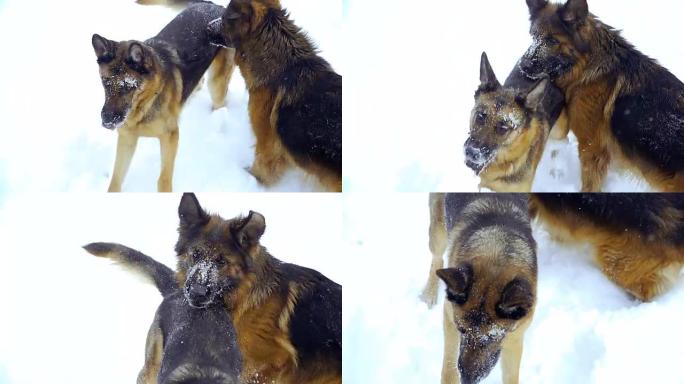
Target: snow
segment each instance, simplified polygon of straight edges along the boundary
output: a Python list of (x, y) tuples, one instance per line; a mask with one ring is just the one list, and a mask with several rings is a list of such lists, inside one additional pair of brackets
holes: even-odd
[[(541, 226), (534, 225), (534, 236), (538, 243), (538, 293), (534, 320), (525, 334), (520, 383), (641, 383), (684, 384), (684, 348), (684, 333), (680, 331), (684, 318), (684, 282), (681, 273), (673, 289), (650, 303), (636, 302), (608, 280), (591, 262), (589, 246), (571, 247), (555, 243)], [(442, 327), (442, 307), (444, 300), (444, 286), (441, 282), (439, 303), (431, 311), (418, 298), (427, 279), (431, 258), (428, 246), (428, 198), (426, 194), (369, 194), (345, 195), (344, 202), (346, 252), (349, 266), (345, 272), (356, 283), (345, 285), (343, 307), (344, 383), (438, 383), (440, 378), (443, 342)], [(501, 383), (500, 363), (482, 383)]]
[[(350, 0), (346, 3), (345, 42), (347, 50), (346, 67), (350, 74), (344, 81), (344, 101), (345, 143), (354, 155), (344, 157), (345, 191), (405, 191), (412, 192), (449, 191), (476, 192), (480, 180), (464, 163), (463, 145), (467, 137), (475, 90), (479, 84), (479, 67), (481, 52), (486, 51), (499, 81), (503, 82), (532, 42), (527, 5), (523, 0), (454, 1), (437, 0), (425, 5), (391, 0)], [(680, 36), (682, 2), (677, 0), (659, 0), (656, 6), (648, 6), (641, 0), (589, 0), (589, 10), (606, 23), (624, 31), (623, 35), (644, 53), (656, 59), (680, 79), (684, 79), (684, 57), (667, 36)], [(541, 172), (532, 188), (537, 191), (579, 191), (580, 181), (576, 139), (572, 138), (569, 142), (550, 143), (540, 165)], [(605, 191), (649, 190), (645, 184), (631, 175), (611, 170)], [(551, 151), (558, 153), (552, 158)]]
[[(178, 12), (163, 7), (138, 5), (132, 0), (68, 1), (64, 2), (5, 0), (0, 7), (0, 42), (9, 59), (0, 60), (0, 73), (4, 74), (0, 88), (0, 127), (6, 133), (0, 143), (0, 181), (0, 188), (18, 192), (37, 191), (103, 192), (107, 190), (114, 162), (117, 134), (101, 126), (100, 112), (104, 101), (104, 92), (90, 39), (94, 32), (112, 40), (147, 39), (159, 32)], [(236, 70), (229, 88), (228, 107), (213, 111), (207, 85), (188, 100), (180, 119), (180, 139), (174, 178), (174, 190), (227, 191), (261, 191), (265, 190), (244, 169), (252, 164), (254, 139), (247, 113), (248, 96), (240, 73)], [(326, 58), (337, 72), (342, 74), (341, 0), (282, 0), (283, 5), (320, 48), (322, 57)], [(159, 141), (154, 138), (141, 138), (123, 187), (124, 191), (155, 191), (160, 169)], [(288, 172), (282, 181), (268, 190), (275, 191), (319, 191), (322, 187), (310, 176), (298, 170)]]
[[(31, 194), (10, 197), (2, 204), (0, 212), (0, 232), (2, 236), (2, 260), (0, 284), (0, 383), (24, 384), (47, 383), (62, 384), (133, 383), (144, 361), (145, 339), (161, 297), (157, 289), (107, 260), (90, 255), (80, 246), (97, 241), (118, 242), (139, 250), (174, 269), (176, 264), (173, 248), (177, 239), (179, 194), (142, 194), (110, 195), (98, 194)], [(344, 286), (341, 272), (348, 264), (348, 255), (342, 252), (341, 199), (333, 194), (210, 194), (196, 194), (203, 207), (228, 219), (255, 210), (265, 215), (267, 227), (261, 241), (275, 257), (317, 270)], [(306, 233), (316, 233), (299, 242), (297, 236)]]

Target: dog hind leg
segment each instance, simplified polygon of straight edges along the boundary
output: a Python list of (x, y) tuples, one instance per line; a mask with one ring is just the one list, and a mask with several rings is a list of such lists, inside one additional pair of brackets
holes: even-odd
[(221, 48), (209, 67), (209, 78), (208, 85), (212, 100), (214, 110), (218, 109), (225, 106), (229, 82), (232, 76), (235, 66), (234, 56), (236, 50)]
[(429, 230), (429, 247), (432, 254), (432, 260), (428, 280), (419, 298), (423, 301), (431, 308), (436, 304), (437, 300), (439, 281), (436, 274), (437, 270), (443, 268), (444, 261), (443, 256), (447, 246), (448, 237), (444, 219), (444, 194), (430, 194), (430, 212), (431, 220)]

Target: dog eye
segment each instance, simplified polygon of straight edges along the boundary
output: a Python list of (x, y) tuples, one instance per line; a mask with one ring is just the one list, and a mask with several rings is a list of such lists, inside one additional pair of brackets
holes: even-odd
[(550, 36), (546, 38), (546, 42), (550, 45), (554, 46), (560, 44), (560, 42), (555, 38), (551, 36)]
[(486, 122), (487, 114), (484, 112), (480, 111), (476, 113), (476, 120), (478, 124), (483, 124)]
[(502, 135), (508, 133), (513, 128), (507, 123), (502, 122), (498, 124), (497, 123), (496, 130), (497, 133)]

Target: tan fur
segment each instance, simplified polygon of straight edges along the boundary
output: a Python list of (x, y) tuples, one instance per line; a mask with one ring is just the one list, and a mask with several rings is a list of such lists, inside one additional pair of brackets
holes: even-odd
[[(469, 312), (483, 307), (493, 322), (490, 326), (508, 330), (501, 344), (501, 360), (503, 383), (508, 384), (517, 384), (524, 334), (533, 319), (534, 305), (524, 317), (516, 321), (501, 319), (493, 311), (494, 304), (500, 300), (502, 290), (507, 283), (522, 276), (530, 282), (534, 291), (536, 286), (536, 265), (531, 267), (531, 260), (536, 260), (528, 252), (530, 245), (513, 246), (514, 251), (521, 254), (504, 254), (511, 250), (501, 242), (495, 241), (500, 231), (495, 227), (489, 227), (478, 237), (473, 235), (470, 239), (471, 254), (462, 254), (454, 250), (460, 249), (460, 233), (464, 228), (464, 223), (457, 223), (451, 232), (447, 233), (444, 210), (445, 194), (432, 193), (430, 197), (430, 217), (429, 242), (432, 255), (432, 261), (429, 278), (421, 297), (431, 308), (436, 303), (438, 282), (435, 272), (443, 266), (443, 253), (447, 252), (448, 266), (452, 267), (464, 261), (468, 261), (473, 265), (476, 272), (469, 299), (463, 305), (457, 306), (449, 301), (445, 301), (443, 311), (444, 350), (441, 377), (441, 384), (451, 384), (460, 382), (458, 367), (459, 349), (461, 334), (454, 320)], [(471, 204), (461, 214), (465, 216), (474, 214), (489, 207), (487, 203), (477, 202)], [(515, 215), (526, 215), (526, 213), (514, 208)]]
[(161, 363), (163, 355), (163, 336), (156, 317), (155, 320), (149, 329), (146, 342), (145, 363), (138, 376), (137, 380), (137, 384), (157, 384), (157, 380), (161, 367)]
[[(560, 214), (551, 212), (536, 198), (532, 196), (531, 205), (532, 211), (556, 240), (571, 243), (588, 243), (593, 247), (595, 261), (604, 274), (612, 281), (642, 301), (649, 301), (670, 288), (673, 283), (671, 270), (681, 268), (683, 250), (664, 241), (658, 235), (648, 239), (634, 232), (612, 230), (593, 222), (579, 214), (564, 212)], [(670, 220), (664, 220), (663, 232), (667, 232), (667, 223), (681, 222), (682, 218), (673, 216)]]
[[(156, 137), (160, 141), (161, 165), (160, 175), (157, 184), (157, 191), (162, 192), (171, 192), (173, 183), (173, 173), (179, 138), (178, 123), (179, 116), (182, 109), (182, 81), (180, 73), (177, 69), (163, 78), (161, 69), (157, 68), (154, 76), (146, 80), (133, 97), (132, 106), (128, 115), (122, 126), (118, 128), (118, 138), (115, 164), (108, 192), (120, 192), (136, 148), (139, 137)], [(212, 70), (210, 70), (209, 85), (214, 106), (224, 105), (228, 82), (234, 65), (230, 57), (232, 53), (222, 49), (212, 63)], [(106, 73), (107, 67), (101, 67), (101, 71)]]

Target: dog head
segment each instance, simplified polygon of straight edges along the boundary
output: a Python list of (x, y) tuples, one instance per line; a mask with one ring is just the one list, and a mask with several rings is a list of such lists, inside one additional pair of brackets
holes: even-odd
[(479, 175), (486, 173), (488, 165), (509, 161), (511, 155), (524, 156), (521, 150), (528, 151), (532, 149), (530, 144), (535, 138), (530, 135), (543, 133), (543, 130), (530, 130), (535, 118), (542, 118), (542, 102), (550, 84), (548, 79), (542, 79), (526, 91), (518, 91), (512, 88), (502, 87), (496, 77), (488, 60), (486, 53), (482, 53), (480, 69), (480, 85), (475, 95), (475, 106), (471, 112), (470, 131), (469, 136), (464, 146), (466, 164)]
[(463, 384), (474, 384), (487, 376), (498, 360), (503, 342), (508, 333), (514, 331), (531, 316), (534, 307), (536, 278), (531, 267), (511, 265), (502, 267), (492, 262), (492, 257), (501, 260), (529, 259), (530, 252), (535, 252), (531, 245), (515, 236), (503, 233), (497, 227), (490, 227), (472, 235), (466, 246), (461, 247), (459, 260), (464, 260), (454, 267), (438, 270), (436, 275), (446, 283), (447, 300), (454, 318), (445, 321), (453, 321), (461, 336), (458, 363), (461, 380)]
[(176, 245), (178, 260), (178, 279), (191, 306), (203, 308), (222, 300), (225, 295), (230, 295), (239, 288), (246, 278), (253, 273), (254, 258), (259, 252), (261, 248), (259, 241), (265, 229), (265, 218), (260, 214), (252, 211), (245, 217), (238, 217), (227, 221), (216, 215), (211, 215), (204, 211), (193, 193), (185, 193), (181, 200), (178, 211), (180, 220), (179, 239)]
[(520, 69), (531, 78), (541, 78), (545, 74), (555, 81), (575, 68), (585, 65), (590, 49), (595, 23), (590, 21), (590, 15), (588, 11), (587, 0), (569, 0), (563, 5), (551, 3), (546, 0), (526, 0), (531, 16), (531, 33), (533, 42), (520, 62)]
[(120, 127), (125, 121), (137, 99), (144, 93), (146, 84), (154, 75), (156, 66), (154, 56), (150, 49), (144, 43), (137, 41), (125, 41), (119, 42), (109, 40), (95, 33), (92, 37), (92, 44), (96, 55), (102, 82), (105, 92), (105, 102), (101, 112), (102, 125), (106, 128), (113, 129)]
[(240, 45), (244, 41), (248, 40), (259, 28), (270, 10), (282, 10), (279, 0), (231, 0), (221, 18), (212, 21), (209, 26), (209, 31), (210, 41), (214, 44), (226, 47), (235, 47)]

